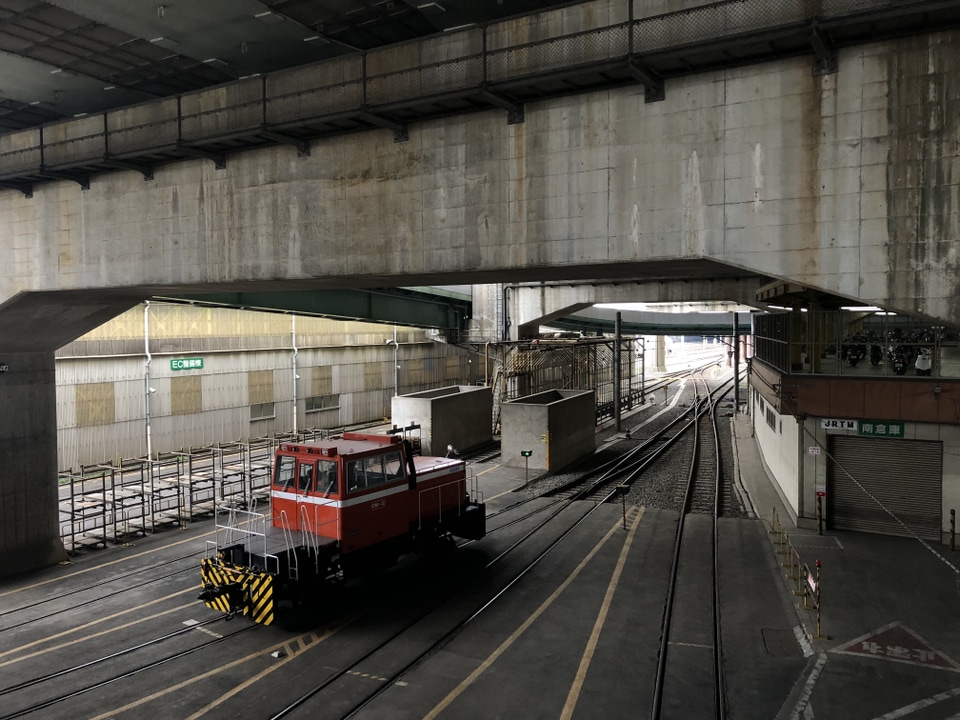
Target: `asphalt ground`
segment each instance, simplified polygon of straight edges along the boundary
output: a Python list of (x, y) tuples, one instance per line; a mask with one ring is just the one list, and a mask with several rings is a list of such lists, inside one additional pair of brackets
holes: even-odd
[[(595, 511), (499, 597), (494, 593), (551, 544), (557, 533), (532, 538), (490, 572), (481, 570), (533, 527), (533, 517), (458, 550), (453, 567), (407, 558), (382, 575), (350, 584), (336, 607), (323, 608), (314, 627), (301, 630), (255, 626), (241, 617), (228, 622), (193, 599), (199, 588), (199, 556), (213, 528), (211, 520), (138, 538), (128, 545), (80, 553), (71, 564), (0, 582), (0, 718), (16, 716), (20, 709), (184, 652), (190, 653), (23, 716), (42, 718), (138, 718), (148, 713), (168, 718), (270, 718), (322, 682), (349, 667), (328, 689), (288, 715), (297, 718), (343, 717), (374, 690), (382, 693), (355, 711), (358, 718), (634, 718), (650, 716), (663, 607), (676, 519), (675, 512), (629, 507), (625, 529), (620, 505)], [(764, 471), (744, 417), (735, 420), (738, 474), (758, 517), (720, 520), (721, 609), (727, 718), (914, 718), (918, 720), (960, 718), (960, 633), (956, 555), (903, 538), (786, 529), (803, 562), (821, 561), (821, 638), (816, 638), (815, 612), (801, 608), (769, 520), (779, 500)], [(495, 459), (473, 466), (486, 501), (492, 530), (518, 511), (492, 515), (526, 497), (524, 469), (505, 468)], [(683, 612), (675, 622), (671, 657), (680, 663), (710, 649), (701, 616)], [(665, 695), (663, 718), (698, 718), (706, 688), (695, 685)], [(180, 631), (170, 639), (14, 693), (12, 686)], [(444, 645), (408, 669), (407, 661), (481, 608), (485, 609), (447, 638)], [(692, 606), (703, 607), (696, 581), (677, 590)], [(398, 632), (396, 641), (357, 664), (365, 652)], [(562, 516), (570, 521), (583, 512), (574, 507)], [(437, 610), (401, 632), (429, 608)]]

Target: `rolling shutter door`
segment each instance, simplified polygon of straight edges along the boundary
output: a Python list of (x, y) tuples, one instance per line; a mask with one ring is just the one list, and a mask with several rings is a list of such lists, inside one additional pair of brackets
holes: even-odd
[[(827, 516), (828, 527), (894, 535), (908, 535), (907, 531), (879, 505), (878, 501), (921, 538), (941, 541), (942, 443), (936, 442), (882, 439), (835, 435), (830, 437), (830, 455), (828, 461)], [(868, 496), (856, 483), (863, 486), (877, 501)]]

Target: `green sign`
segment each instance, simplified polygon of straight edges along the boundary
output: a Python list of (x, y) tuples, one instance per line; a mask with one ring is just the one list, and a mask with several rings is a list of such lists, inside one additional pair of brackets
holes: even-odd
[(864, 436), (870, 436), (900, 438), (904, 438), (904, 423), (900, 422), (874, 421), (868, 420), (859, 420), (859, 435)]
[(204, 361), (202, 357), (196, 358), (183, 358), (171, 359), (170, 363), (170, 367), (172, 371), (185, 370), (192, 370), (203, 369)]

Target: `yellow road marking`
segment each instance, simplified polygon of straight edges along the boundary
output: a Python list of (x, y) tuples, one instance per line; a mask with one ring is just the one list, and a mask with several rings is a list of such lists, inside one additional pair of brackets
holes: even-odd
[(160, 550), (189, 542), (194, 542), (200, 539), (214, 534), (215, 530), (204, 534), (165, 545), (161, 547), (126, 556), (122, 558), (79, 570), (63, 575), (59, 575), (55, 577), (29, 585), (0, 593), (0, 598), (10, 595), (39, 587), (55, 582), (60, 582), (67, 579), (90, 572), (146, 555), (154, 554)]
[[(261, 680), (274, 671), (281, 668), (300, 654), (305, 652), (316, 644), (332, 636), (363, 615), (363, 613), (356, 613), (344, 619), (341, 623), (330, 628), (321, 635), (310, 632), (295, 638), (262, 652), (256, 654), (255, 657), (282, 649), (287, 652), (287, 657), (254, 675), (219, 697), (190, 716), (186, 720), (194, 720), (205, 715), (212, 710), (257, 682)], [(299, 650), (294, 649), (297, 645), (301, 646)], [(92, 720), (100, 720), (99, 717)]]
[(630, 529), (611, 579), (598, 616), (574, 680), (567, 697), (561, 716), (561, 720), (569, 720), (572, 716), (588, 670), (592, 660), (605, 620), (626, 561), (627, 556), (644, 510), (642, 507), (633, 519)]
[[(200, 675), (196, 675), (188, 679), (147, 696), (97, 716), (90, 720), (106, 720), (122, 713), (153, 701), (164, 696), (212, 676), (278, 650), (284, 650), (287, 643), (285, 642), (250, 654), (225, 665), (220, 665)], [(256, 678), (274, 670), (291, 660), (295, 655), (291, 654), (275, 665), (254, 676)], [(190, 717), (198, 717), (216, 704), (227, 698), (232, 693), (228, 693)], [(340, 628), (335, 628), (316, 639), (323, 640), (330, 636)], [(299, 639), (314, 634), (307, 633), (295, 639)], [(233, 690), (238, 691), (238, 687)]]
[[(64, 631), (0, 653), (0, 657), (23, 651), (28, 648), (54, 640), (83, 630), (129, 613), (134, 612), (182, 594), (196, 592), (196, 587), (192, 587), (113, 614)], [(181, 605), (144, 618), (74, 640), (4, 662), (0, 664), (1, 668), (51, 651), (61, 649), (88, 640), (115, 632), (122, 629), (189, 607), (195, 607), (196, 603), (190, 603)]]
[(433, 720), (451, 704), (491, 666), (505, 651), (511, 647), (530, 626), (543, 614), (582, 571), (612, 536), (622, 526), (619, 518), (611, 528), (564, 581), (511, 636), (506, 639), (477, 669), (466, 678), (425, 716), (423, 720)]

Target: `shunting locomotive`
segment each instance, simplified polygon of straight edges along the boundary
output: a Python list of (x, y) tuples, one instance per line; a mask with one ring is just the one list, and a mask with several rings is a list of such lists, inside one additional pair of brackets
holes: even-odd
[(199, 597), (209, 607), (233, 616), (242, 613), (258, 623), (269, 624), (286, 613), (306, 606), (346, 578), (366, 568), (389, 565), (404, 553), (426, 551), (432, 546), (452, 543), (452, 536), (478, 540), (485, 535), (485, 508), (474, 487), (469, 491), (466, 464), (459, 459), (415, 455), (410, 441), (395, 436), (348, 432), (324, 441), (280, 443), (276, 453), (270, 495), (270, 515), (234, 507), (220, 509), (217, 515), (217, 539), (209, 542), (201, 566), (202, 591)]

